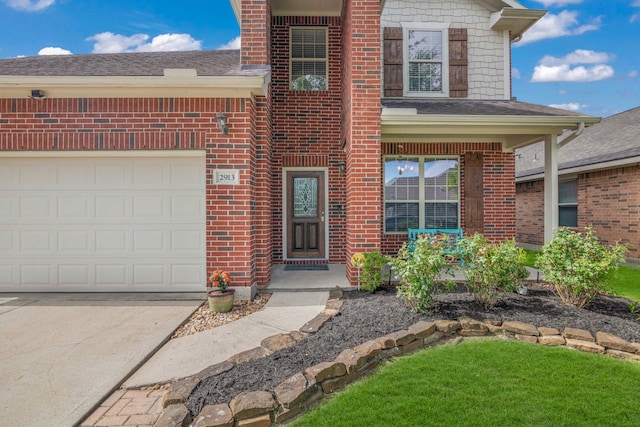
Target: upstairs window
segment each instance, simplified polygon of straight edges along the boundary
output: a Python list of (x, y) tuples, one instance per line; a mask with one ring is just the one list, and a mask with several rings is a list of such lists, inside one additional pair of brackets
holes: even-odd
[(436, 96), (447, 97), (449, 90), (449, 65), (448, 61), (449, 45), (448, 24), (430, 24), (410, 23), (403, 26), (404, 34), (403, 61), (405, 65), (403, 72), (404, 84), (404, 96)]
[(315, 27), (292, 27), (290, 30), (290, 90), (301, 90), (320, 91), (327, 90), (327, 71), (328, 65), (327, 42), (327, 29)]

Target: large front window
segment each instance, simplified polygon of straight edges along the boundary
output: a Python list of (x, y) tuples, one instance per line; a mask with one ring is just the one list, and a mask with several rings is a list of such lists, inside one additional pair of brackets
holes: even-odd
[(408, 228), (459, 228), (459, 162), (457, 158), (409, 157), (385, 157), (384, 162), (385, 194), (385, 232), (406, 232)]
[(327, 28), (303, 27), (295, 27), (290, 30), (290, 86), (292, 90), (327, 90)]
[(448, 36), (446, 24), (417, 24), (413, 23), (404, 25), (404, 62), (405, 66), (404, 73), (405, 96), (447, 96), (448, 92)]

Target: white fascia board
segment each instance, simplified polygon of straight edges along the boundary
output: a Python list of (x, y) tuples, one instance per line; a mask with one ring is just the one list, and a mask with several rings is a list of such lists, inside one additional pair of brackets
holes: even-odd
[(432, 127), (433, 126), (452, 126), (459, 129), (465, 126), (498, 128), (505, 127), (549, 127), (567, 129), (575, 129), (582, 121), (587, 125), (595, 124), (601, 120), (598, 117), (584, 116), (518, 116), (496, 115), (489, 116), (477, 115), (437, 115), (433, 114), (399, 115), (391, 114), (383, 112), (381, 119), (381, 126), (414, 126), (419, 125)]
[(254, 95), (265, 95), (265, 90), (270, 80), (270, 72), (263, 76), (210, 76), (188, 77), (156, 76), (0, 76), (0, 89), (4, 98), (24, 98), (29, 96), (31, 90), (36, 89), (42, 90), (46, 97), (53, 98), (70, 97), (105, 98), (128, 98), (153, 96), (209, 98), (214, 97), (250, 97)]
[[(622, 167), (626, 167), (636, 165), (640, 166), (640, 156), (631, 157), (607, 162), (605, 162), (592, 164), (563, 169), (558, 170), (559, 176), (576, 175), (582, 173), (592, 172)], [(519, 178), (516, 178), (516, 183), (534, 181), (539, 180), (544, 178), (544, 173), (540, 173)]]
[(238, 24), (241, 25), (241, 1), (243, 0), (230, 0), (231, 5), (233, 10)]

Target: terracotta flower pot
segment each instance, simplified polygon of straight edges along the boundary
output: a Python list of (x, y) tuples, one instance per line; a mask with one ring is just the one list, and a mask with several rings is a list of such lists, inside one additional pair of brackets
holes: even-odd
[(234, 302), (235, 290), (231, 289), (227, 289), (224, 293), (217, 290), (209, 291), (207, 293), (208, 300), (211, 311), (218, 313), (225, 313), (231, 311)]

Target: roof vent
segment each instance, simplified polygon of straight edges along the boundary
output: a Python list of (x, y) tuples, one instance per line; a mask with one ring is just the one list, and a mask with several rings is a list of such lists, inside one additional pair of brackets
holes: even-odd
[(192, 69), (172, 68), (166, 68), (168, 69), (164, 69), (164, 76), (167, 77), (196, 77), (198, 76), (197, 71), (196, 69)]

